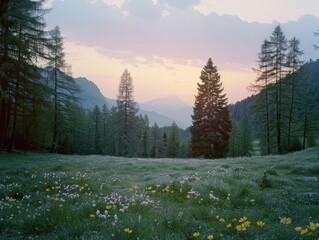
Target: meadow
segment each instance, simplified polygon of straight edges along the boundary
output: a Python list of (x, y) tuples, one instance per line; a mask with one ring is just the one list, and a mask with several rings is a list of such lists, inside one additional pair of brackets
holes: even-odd
[(216, 160), (192, 159), (154, 159), (124, 158), (104, 156), (73, 156), (33, 153), (0, 153), (0, 239), (206, 239), (210, 240), (245, 239), (265, 240), (296, 239), (319, 239), (319, 185), (317, 180), (319, 176), (319, 148), (312, 148), (305, 151), (282, 156), (262, 156)]

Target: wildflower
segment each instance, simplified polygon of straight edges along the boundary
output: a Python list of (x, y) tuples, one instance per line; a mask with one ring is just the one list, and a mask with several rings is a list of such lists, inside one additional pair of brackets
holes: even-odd
[(156, 190), (154, 189), (150, 192), (155, 193), (156, 193)]
[(280, 223), (287, 225), (291, 224), (292, 220), (291, 222), (291, 218), (287, 218), (285, 217), (280, 219)]
[(213, 235), (208, 235), (207, 238), (207, 240), (213, 240), (214, 239)]
[(196, 238), (200, 236), (200, 233), (198, 232), (194, 232), (193, 235), (194, 238)]
[(110, 204), (108, 204), (108, 206), (107, 204), (105, 208), (108, 210), (112, 209), (112, 205)]
[(257, 221), (256, 223), (258, 227), (262, 227), (261, 228), (265, 226), (265, 222), (261, 221)]
[(300, 232), (302, 231), (302, 227), (298, 226), (296, 228), (295, 226), (295, 231)]
[(137, 203), (136, 205), (136, 202), (133, 202), (131, 203), (132, 207), (136, 207)]
[(130, 234), (134, 231), (128, 228), (125, 228), (124, 231), (125, 233)]
[(307, 228), (300, 231), (301, 236), (302, 235), (304, 235), (308, 233), (308, 229)]
[(160, 188), (160, 185), (158, 184), (157, 183), (156, 188)]
[(225, 222), (225, 219), (223, 218), (219, 218), (219, 222)]
[(309, 230), (314, 231), (317, 229), (317, 224), (310, 222), (310, 223), (307, 227)]
[(245, 216), (239, 219), (240, 224), (241, 223), (245, 222), (246, 220), (247, 222), (247, 217)]
[(17, 205), (16, 208), (19, 209), (21, 208), (20, 205)]
[(253, 204), (255, 204), (255, 199), (250, 199), (250, 203)]
[(146, 188), (146, 190), (151, 191), (152, 189), (152, 187), (150, 186)]
[(241, 224), (242, 225), (239, 225), (235, 227), (237, 231), (245, 231), (246, 229), (246, 227)]
[(185, 199), (190, 199), (191, 197), (190, 193), (189, 195), (188, 193), (185, 197), (187, 198)]
[(95, 214), (91, 214), (88, 216), (92, 219), (96, 218), (95, 217)]
[(50, 191), (50, 188), (46, 188), (45, 191), (48, 192)]
[(231, 222), (230, 224), (229, 222), (226, 226), (226, 228), (231, 228), (232, 226)]
[(61, 208), (63, 207), (63, 204), (59, 204), (58, 207)]
[(54, 201), (58, 202), (56, 201), (59, 201), (59, 199), (60, 198), (56, 197), (55, 196)]

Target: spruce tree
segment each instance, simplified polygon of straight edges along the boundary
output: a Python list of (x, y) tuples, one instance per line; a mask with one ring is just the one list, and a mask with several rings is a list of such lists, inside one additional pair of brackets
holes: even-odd
[(167, 156), (171, 158), (176, 158), (178, 155), (180, 144), (180, 140), (179, 131), (178, 127), (175, 122), (173, 122), (171, 128), (170, 127), (170, 132), (168, 137), (167, 148)]
[(136, 143), (138, 139), (137, 137), (136, 122), (136, 116), (138, 109), (134, 100), (133, 95), (133, 80), (129, 72), (125, 69), (121, 77), (119, 87), (119, 93), (117, 97), (117, 106), (118, 110), (117, 119), (117, 126), (118, 148), (118, 154), (122, 156), (127, 156), (132, 155), (137, 153), (137, 148)]
[(200, 78), (201, 83), (198, 83), (198, 93), (195, 98), (195, 105), (193, 109), (191, 133), (192, 135), (192, 153), (193, 157), (197, 157), (201, 156), (207, 158), (220, 158), (224, 157), (227, 151), (231, 129), (231, 122), (227, 105), (227, 99), (226, 94), (223, 94), (224, 89), (223, 89), (217, 69), (210, 58), (202, 70)]

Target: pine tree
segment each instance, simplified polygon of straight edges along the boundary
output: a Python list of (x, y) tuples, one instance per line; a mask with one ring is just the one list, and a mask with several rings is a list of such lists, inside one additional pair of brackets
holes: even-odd
[(287, 130), (288, 132), (287, 136), (288, 140), (288, 149), (290, 152), (292, 145), (291, 147), (292, 133), (294, 132), (293, 125), (295, 118), (296, 97), (296, 93), (298, 90), (297, 88), (299, 87), (296, 82), (296, 73), (303, 63), (300, 59), (303, 53), (300, 49), (299, 46), (300, 43), (298, 39), (294, 38), (289, 41), (289, 51), (287, 55), (287, 66), (290, 72), (290, 78), (291, 94), (289, 100), (290, 100), (289, 107), (288, 128)]
[(276, 109), (276, 136), (278, 153), (281, 154), (283, 153), (283, 148), (284, 144), (283, 137), (284, 127), (285, 125), (283, 113), (284, 109), (283, 102), (284, 94), (281, 80), (284, 78), (287, 73), (285, 69), (286, 63), (286, 59), (287, 41), (285, 36), (279, 24), (274, 30), (270, 38), (271, 52), (271, 59), (272, 63), (271, 74), (274, 80), (275, 94), (275, 100), (274, 98)]
[(227, 102), (226, 94), (223, 94), (223, 90), (219, 75), (216, 66), (214, 66), (212, 61), (210, 58), (201, 73), (200, 79), (202, 83), (198, 83), (198, 93), (195, 99), (194, 113), (193, 113), (192, 118), (193, 126), (191, 127), (192, 139), (192, 156), (197, 157), (202, 156), (206, 158), (220, 158), (224, 157), (227, 151), (231, 129), (231, 124)]
[(260, 93), (256, 96), (256, 100), (254, 104), (253, 109), (257, 116), (257, 120), (256, 124), (260, 126), (259, 130), (262, 144), (263, 142), (263, 151), (267, 154), (271, 154), (272, 142), (273, 142), (272, 138), (273, 134), (271, 134), (271, 107), (270, 100), (272, 95), (271, 80), (272, 75), (271, 70), (272, 61), (271, 54), (271, 46), (269, 40), (264, 40), (264, 41), (261, 47), (261, 51), (258, 55), (258, 68), (253, 70), (257, 71), (258, 76), (255, 83), (250, 86), (250, 89), (256, 93)]
[(50, 54), (49, 66), (47, 69), (48, 77), (51, 82), (52, 87), (53, 103), (53, 135), (51, 151), (54, 152), (58, 151), (60, 146), (59, 142), (61, 142), (63, 134), (63, 128), (67, 128), (67, 119), (70, 108), (76, 108), (79, 106), (77, 104), (78, 100), (77, 96), (78, 88), (73, 79), (70, 75), (70, 67), (66, 63), (64, 58), (65, 56), (63, 50), (63, 39), (59, 27), (55, 27), (50, 33)]
[(160, 140), (160, 133), (159, 128), (156, 122), (155, 122), (151, 132), (152, 134), (152, 145), (151, 152), (150, 156), (153, 158), (158, 158), (159, 156)]
[(175, 122), (173, 122), (171, 128), (170, 127), (170, 132), (168, 137), (167, 148), (167, 156), (171, 158), (176, 158), (178, 155), (180, 144), (180, 140), (179, 131), (178, 127)]
[(137, 153), (136, 143), (138, 139), (137, 140), (136, 120), (136, 116), (138, 109), (134, 100), (133, 95), (133, 81), (128, 70), (125, 69), (121, 77), (119, 87), (119, 93), (117, 99), (118, 116), (117, 129), (118, 142), (119, 146), (118, 150), (119, 155), (123, 156), (127, 156), (132, 155)]
[[(18, 122), (22, 122), (17, 118), (20, 116), (27, 120), (27, 116), (22, 114), (30, 113), (35, 109), (33, 105), (35, 101), (45, 101), (37, 98), (43, 96), (39, 92), (39, 75), (36, 65), (38, 58), (45, 59), (45, 54), (43, 46), (46, 46), (44, 15), (47, 11), (42, 8), (43, 0), (14, 0), (16, 1), (2, 0), (0, 6), (0, 108), (0, 150), (6, 147), (9, 149), (13, 148), (15, 140), (16, 130)], [(28, 118), (35, 117), (30, 114)], [(38, 119), (33, 118), (33, 122)], [(22, 130), (27, 131), (27, 129)]]

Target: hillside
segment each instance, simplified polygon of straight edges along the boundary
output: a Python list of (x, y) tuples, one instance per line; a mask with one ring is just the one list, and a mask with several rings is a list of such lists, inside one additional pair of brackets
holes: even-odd
[[(139, 109), (139, 113), (137, 114), (147, 115), (150, 121), (151, 126), (156, 122), (159, 127), (171, 126), (174, 120), (180, 128), (186, 129), (190, 124), (190, 116), (189, 109), (192, 109), (186, 105), (176, 105), (174, 101), (170, 101), (170, 98), (166, 99), (160, 99), (163, 101), (155, 100), (147, 104), (142, 104), (138, 103)], [(79, 85), (80, 91), (80, 97), (81, 103), (84, 108), (89, 110), (94, 108), (97, 104), (100, 108), (105, 104), (109, 108), (116, 106), (116, 100), (105, 97), (100, 91), (97, 85), (93, 82), (85, 78), (81, 77), (79, 78), (75, 78), (76, 83)]]
[(318, 186), (319, 168), (318, 164), (319, 148), (312, 148), (305, 151), (281, 156), (223, 159), (218, 161), (199, 159), (150, 159), (107, 157), (101, 156), (71, 156), (48, 154), (39, 154), (1, 153), (0, 186), (0, 239), (7, 239), (196, 239), (262, 239), (267, 240), (304, 239), (317, 239), (319, 235), (319, 191)]

